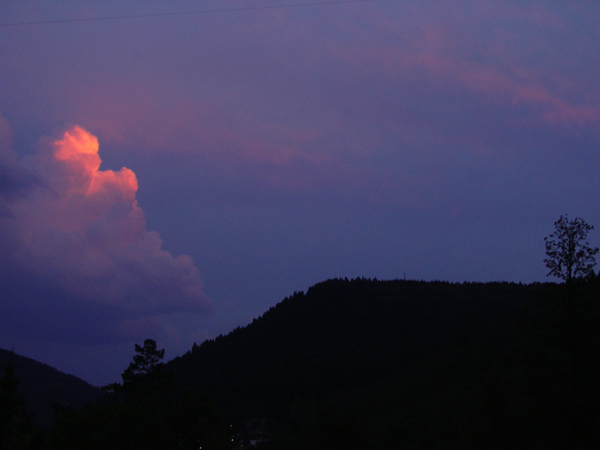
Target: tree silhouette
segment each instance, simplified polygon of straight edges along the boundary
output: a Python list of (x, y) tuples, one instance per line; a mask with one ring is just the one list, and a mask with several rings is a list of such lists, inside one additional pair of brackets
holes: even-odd
[(158, 350), (155, 340), (150, 339), (145, 339), (143, 346), (135, 344), (135, 350), (136, 354), (128, 367), (122, 374), (123, 386), (127, 386), (155, 373), (161, 368), (165, 350)]
[(580, 218), (569, 220), (567, 215), (561, 216), (555, 223), (555, 232), (544, 238), (547, 258), (543, 260), (549, 270), (548, 276), (554, 276), (561, 279), (569, 284), (575, 279), (579, 279), (587, 277), (594, 274), (593, 269), (596, 263), (594, 255), (598, 253), (599, 249), (591, 247), (587, 239), (587, 235), (594, 227), (590, 225)]
[[(567, 412), (567, 420), (570, 430), (570, 442), (574, 443), (587, 439), (586, 429), (594, 428), (588, 425), (589, 417), (593, 417), (597, 414), (589, 412), (598, 410), (589, 387), (589, 375), (584, 363), (596, 352), (589, 352), (590, 346), (588, 336), (594, 327), (589, 328), (587, 318), (591, 304), (586, 304), (586, 300), (593, 289), (594, 272), (595, 256), (600, 249), (590, 246), (586, 235), (595, 228), (580, 218), (570, 219), (565, 215), (555, 222), (555, 232), (545, 238), (546, 253), (548, 257), (544, 261), (549, 271), (548, 276), (554, 276), (564, 281), (562, 289), (557, 290), (558, 298), (562, 299), (562, 318), (566, 339), (569, 363), (568, 370), (568, 386), (569, 398)], [(587, 280), (587, 283), (574, 282)]]

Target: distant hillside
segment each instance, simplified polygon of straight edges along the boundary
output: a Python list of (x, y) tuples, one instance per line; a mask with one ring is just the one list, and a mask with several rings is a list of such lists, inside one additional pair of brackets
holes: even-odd
[[(99, 398), (102, 394), (101, 390), (74, 376), (65, 374), (47, 365), (25, 357), (14, 354), (14, 361), (16, 368), (15, 373), (19, 383), (18, 389), (21, 396), (29, 413), (33, 415), (34, 422), (46, 426), (52, 423), (54, 412), (52, 405), (79, 407), (91, 400)], [(0, 378), (4, 375), (6, 366), (12, 352), (0, 349)]]
[(500, 334), (507, 334), (523, 311), (535, 309), (543, 286), (506, 283), (472, 283), (456, 284), (444, 282), (384, 281), (362, 279), (348, 280), (335, 279), (317, 284), (304, 293), (297, 293), (286, 299), (244, 328), (239, 328), (227, 335), (205, 342), (168, 364), (179, 386), (190, 386), (216, 400), (228, 413), (237, 418), (261, 416), (287, 418), (309, 405), (317, 405), (334, 397), (369, 385), (422, 362), (441, 352), (452, 351), (455, 347), (488, 340)]

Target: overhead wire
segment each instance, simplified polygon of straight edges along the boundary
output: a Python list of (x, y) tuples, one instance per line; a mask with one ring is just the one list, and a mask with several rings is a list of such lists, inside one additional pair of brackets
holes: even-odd
[(55, 24), (62, 24), (82, 22), (107, 21), (116, 20), (136, 19), (160, 17), (167, 17), (208, 14), (231, 12), (249, 11), (273, 9), (292, 8), (296, 8), (312, 6), (337, 5), (355, 3), (365, 3), (378, 1), (382, 0), (322, 0), (308, 3), (297, 3), (277, 5), (264, 5), (224, 8), (207, 9), (176, 12), (151, 13), (105, 16), (62, 19), (52, 19), (35, 21), (13, 22), (0, 23), (0, 27), (14, 27), (37, 26)]

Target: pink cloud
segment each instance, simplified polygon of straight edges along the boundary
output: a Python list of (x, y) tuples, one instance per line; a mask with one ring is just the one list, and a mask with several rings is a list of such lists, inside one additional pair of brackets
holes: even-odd
[[(4, 236), (10, 236), (9, 250), (0, 257), (0, 266), (14, 275), (2, 280), (2, 290), (9, 293), (3, 300), (3, 307), (13, 311), (16, 320), (27, 320), (25, 306), (52, 300), (56, 316), (39, 318), (49, 330), (56, 330), (62, 320), (78, 311), (86, 311), (91, 315), (90, 334), (104, 332), (130, 337), (132, 327), (126, 324), (136, 323), (139, 334), (158, 331), (156, 317), (180, 312), (203, 313), (210, 309), (210, 303), (203, 291), (203, 283), (191, 257), (186, 255), (174, 256), (162, 249), (162, 242), (158, 233), (146, 230), (145, 216), (136, 199), (138, 184), (135, 174), (125, 167), (118, 171), (100, 170), (99, 144), (96, 137), (81, 127), (73, 125), (59, 138), (46, 143), (37, 155), (18, 164), (31, 166), (41, 181), (30, 188), (26, 195), (5, 200), (9, 213), (0, 219), (0, 229)], [(48, 299), (38, 298), (43, 291), (48, 291)], [(90, 311), (103, 311), (96, 319)], [(0, 185), (0, 201), (3, 194)]]
[(564, 99), (558, 94), (553, 92), (535, 80), (506, 75), (490, 67), (479, 67), (467, 64), (462, 64), (453, 68), (455, 78), (468, 88), (495, 98), (515, 104), (524, 103), (539, 108), (542, 120), (554, 125), (575, 125), (584, 126), (597, 121), (600, 117), (600, 105), (592, 104), (578, 105)]
[[(475, 2), (467, 15), (460, 7), (447, 8), (443, 5), (435, 8), (412, 9), (407, 6), (412, 21), (408, 22), (382, 15), (371, 17), (367, 30), (375, 31), (369, 34), (359, 29), (353, 46), (340, 42), (330, 47), (333, 55), (362, 77), (384, 76), (391, 82), (410, 84), (414, 80), (425, 80), (435, 89), (460, 88), (492, 99), (498, 103), (512, 105), (522, 104), (533, 108), (539, 120), (555, 125), (587, 127), (600, 119), (600, 105), (594, 88), (590, 83), (573, 83), (573, 79), (585, 78), (580, 75), (574, 76), (569, 72), (560, 83), (564, 61), (552, 46), (554, 42), (531, 37), (537, 33), (555, 32), (559, 35), (565, 32), (565, 21), (550, 9), (534, 5), (526, 6), (506, 1), (501, 9), (489, 2)], [(528, 46), (532, 56), (547, 60), (530, 65), (528, 60), (522, 58), (522, 46)]]

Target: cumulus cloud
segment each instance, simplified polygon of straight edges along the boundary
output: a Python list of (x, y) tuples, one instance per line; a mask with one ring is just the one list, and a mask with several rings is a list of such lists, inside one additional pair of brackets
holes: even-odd
[(59, 139), (46, 141), (35, 156), (20, 161), (9, 147), (9, 130), (4, 120), (0, 125), (0, 232), (3, 237), (0, 247), (0, 316), (5, 322), (0, 329), (0, 333), (15, 335), (33, 329), (39, 338), (96, 342), (110, 340), (137, 339), (161, 332), (161, 317), (181, 312), (202, 313), (209, 309), (210, 303), (204, 294), (200, 275), (191, 257), (184, 255), (175, 257), (163, 249), (159, 233), (146, 230), (144, 213), (136, 201), (138, 182), (135, 173), (126, 168), (116, 171), (100, 169), (99, 143), (96, 137), (80, 126), (69, 127)]

